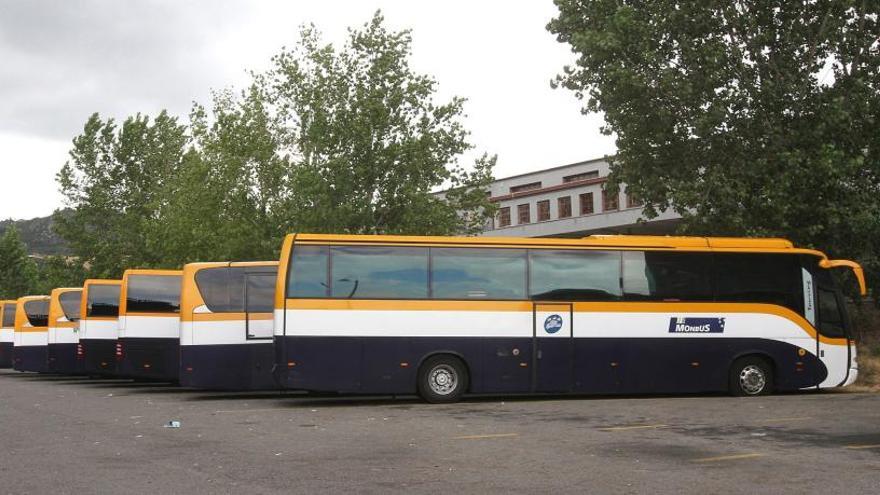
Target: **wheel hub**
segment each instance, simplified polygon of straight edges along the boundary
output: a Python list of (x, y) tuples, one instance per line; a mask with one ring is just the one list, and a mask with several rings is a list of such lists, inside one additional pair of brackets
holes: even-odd
[(457, 373), (454, 369), (446, 365), (438, 365), (432, 369), (429, 375), (429, 385), (432, 391), (439, 395), (448, 395), (456, 389), (458, 381)]
[(766, 385), (766, 378), (764, 370), (756, 365), (747, 365), (741, 372), (739, 378), (740, 384), (743, 390), (750, 395), (755, 395), (761, 393), (764, 389)]

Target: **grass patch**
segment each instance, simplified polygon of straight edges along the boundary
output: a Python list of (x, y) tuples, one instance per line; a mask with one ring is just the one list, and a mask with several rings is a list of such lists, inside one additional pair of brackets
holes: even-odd
[(859, 374), (856, 382), (851, 388), (857, 391), (865, 391), (880, 392), (880, 342), (871, 342), (858, 344), (857, 359), (859, 370)]

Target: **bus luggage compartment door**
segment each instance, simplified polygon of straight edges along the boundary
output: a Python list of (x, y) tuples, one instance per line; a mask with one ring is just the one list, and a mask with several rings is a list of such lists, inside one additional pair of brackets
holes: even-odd
[(569, 303), (534, 303), (533, 308), (533, 364), (532, 387), (534, 392), (568, 392), (572, 390), (573, 374), (574, 343), (573, 338), (573, 305)]

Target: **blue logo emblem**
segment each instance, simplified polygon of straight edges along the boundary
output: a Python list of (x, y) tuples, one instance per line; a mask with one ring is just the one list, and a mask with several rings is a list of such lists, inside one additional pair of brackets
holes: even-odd
[(562, 328), (563, 324), (563, 320), (561, 316), (557, 314), (554, 314), (547, 317), (544, 323), (544, 328), (547, 333), (552, 334), (556, 333)]
[(670, 319), (669, 328), (669, 333), (690, 333), (694, 334), (707, 333), (723, 333), (725, 325), (725, 318), (703, 318), (679, 317)]

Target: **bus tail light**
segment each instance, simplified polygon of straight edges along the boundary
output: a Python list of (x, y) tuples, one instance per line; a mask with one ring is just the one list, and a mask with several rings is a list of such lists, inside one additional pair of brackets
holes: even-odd
[(124, 357), (124, 347), (122, 342), (116, 342), (115, 349), (115, 356), (117, 361), (121, 361)]
[(77, 343), (76, 346), (76, 359), (81, 360), (83, 360), (85, 356), (84, 355), (84, 349), (81, 343)]

